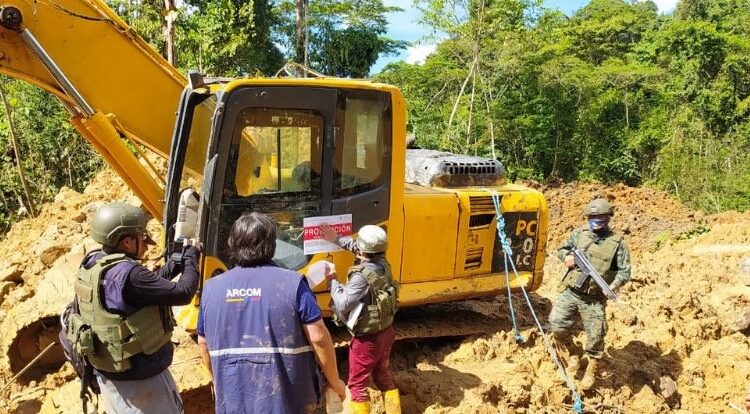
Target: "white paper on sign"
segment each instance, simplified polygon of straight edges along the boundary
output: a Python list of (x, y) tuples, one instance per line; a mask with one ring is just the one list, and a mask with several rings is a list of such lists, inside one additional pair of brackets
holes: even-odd
[(310, 267), (305, 275), (310, 283), (310, 287), (314, 288), (321, 284), (325, 280), (325, 276), (326, 272), (329, 267), (328, 262), (324, 261), (318, 261), (310, 266)]
[(326, 241), (323, 236), (320, 226), (326, 224), (330, 226), (336, 231), (339, 236), (347, 237), (352, 235), (352, 214), (343, 214), (343, 215), (309, 217), (303, 218), (303, 225), (304, 229), (303, 234), (303, 251), (305, 255), (338, 251), (342, 250), (337, 244)]

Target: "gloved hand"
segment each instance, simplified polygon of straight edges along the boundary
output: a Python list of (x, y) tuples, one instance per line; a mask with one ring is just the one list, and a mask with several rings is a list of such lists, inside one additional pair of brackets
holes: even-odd
[(186, 248), (191, 246), (195, 248), (198, 252), (199, 254), (202, 250), (203, 246), (201, 242), (194, 238), (184, 238), (183, 241), (183, 248)]

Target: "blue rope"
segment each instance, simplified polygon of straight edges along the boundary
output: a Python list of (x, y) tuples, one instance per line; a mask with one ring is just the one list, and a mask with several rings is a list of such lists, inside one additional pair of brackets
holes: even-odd
[[(510, 298), (511, 293), (508, 268), (508, 262), (510, 262), (516, 280), (519, 280), (519, 275), (513, 260), (513, 252), (505, 232), (505, 222), (502, 212), (499, 195), (495, 192), (492, 192), (492, 199), (496, 210), (498, 235), (504, 252), (505, 263), (506, 283), (508, 290), (510, 310), (517, 341), (519, 337), (523, 340), (519, 333), (516, 323), (513, 306)], [(583, 413), (583, 402), (575, 387), (559, 359), (557, 353), (550, 343), (548, 338), (537, 316), (527, 291), (524, 284), (519, 284), (525, 298), (528, 307), (542, 336), (546, 348), (556, 365), (561, 376), (570, 390), (573, 398), (573, 410), (579, 414)]]
[[(505, 235), (505, 220), (501, 213), (500, 200), (498, 193), (492, 192), (492, 198), (496, 213), (497, 218), (496, 225), (504, 253), (510, 249), (510, 242)], [(518, 327), (512, 302), (512, 297), (510, 283), (510, 276), (508, 270), (508, 254), (506, 253), (504, 256), (506, 284), (510, 313), (515, 335), (515, 339), (517, 343), (523, 343), (526, 341), (521, 334)]]

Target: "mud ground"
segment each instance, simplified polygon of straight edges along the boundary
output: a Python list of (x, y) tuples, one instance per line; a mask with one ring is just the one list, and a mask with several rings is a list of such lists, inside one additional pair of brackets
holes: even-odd
[[(553, 252), (573, 228), (583, 224), (582, 207), (595, 196), (606, 196), (618, 207), (612, 225), (624, 233), (632, 253), (633, 279), (621, 292), (623, 305), (607, 307), (609, 332), (603, 368), (594, 390), (581, 395), (587, 412), (616, 413), (736, 413), (729, 404), (740, 406), (750, 378), (750, 343), (747, 336), (750, 323), (750, 275), (741, 272), (741, 259), (750, 256), (750, 214), (731, 212), (713, 216), (693, 211), (664, 193), (649, 189), (581, 183), (552, 187), (530, 184), (544, 192), (550, 207), (551, 222), (544, 284), (530, 299), (544, 325), (563, 269)], [(494, 328), (479, 336), (399, 342), (392, 353), (392, 364), (402, 396), (403, 413), (571, 413), (571, 393), (563, 383), (520, 293), (512, 298), (524, 342), (515, 341), (506, 296), (461, 304), (486, 317)], [(41, 340), (33, 343), (18, 338), (17, 332), (43, 315), (54, 315), (72, 294), (68, 281), (70, 266), (86, 247), (85, 230), (89, 215), (100, 203), (117, 200), (137, 202), (112, 171), (105, 171), (81, 194), (65, 188), (37, 217), (16, 224), (0, 243), (0, 369), (0, 387), (19, 369), (19, 360), (26, 361), (54, 340), (54, 319), (39, 326)], [(53, 349), (39, 364), (0, 393), (0, 411), (20, 414), (70, 412), (77, 409), (78, 386), (71, 367), (59, 364), (59, 349)], [(182, 332), (175, 337), (180, 343), (172, 370), (182, 390), (187, 413), (210, 412), (212, 405), (208, 381), (190, 337)], [(377, 392), (373, 391), (375, 412), (382, 412)], [(584, 364), (573, 376), (575, 384), (582, 378)]]

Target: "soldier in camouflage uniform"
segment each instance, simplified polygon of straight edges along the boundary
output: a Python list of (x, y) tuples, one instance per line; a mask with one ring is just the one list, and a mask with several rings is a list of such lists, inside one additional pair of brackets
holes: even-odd
[(580, 385), (583, 390), (588, 390), (593, 387), (599, 362), (602, 357), (604, 349), (604, 339), (607, 330), (606, 317), (606, 298), (600, 289), (590, 277), (579, 290), (574, 284), (582, 272), (575, 266), (571, 251), (574, 247), (586, 253), (592, 264), (614, 291), (622, 287), (630, 278), (631, 267), (628, 249), (621, 233), (610, 230), (609, 222), (614, 213), (612, 207), (607, 200), (600, 198), (594, 200), (587, 205), (584, 213), (588, 219), (588, 225), (573, 231), (570, 237), (558, 250), (558, 257), (569, 268), (560, 285), (560, 294), (556, 299), (549, 317), (550, 329), (560, 347), (566, 348), (569, 354), (568, 367), (574, 376), (578, 366), (579, 357), (574, 350), (570, 333), (570, 329), (575, 321), (576, 313), (580, 314), (587, 339), (585, 350), (589, 363)]

